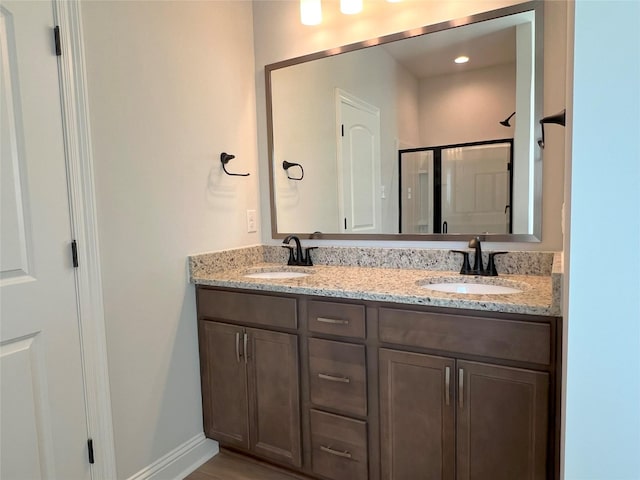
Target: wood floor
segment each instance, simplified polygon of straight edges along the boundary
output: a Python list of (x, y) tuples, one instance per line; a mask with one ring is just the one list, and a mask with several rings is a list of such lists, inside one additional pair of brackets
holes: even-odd
[(299, 480), (304, 477), (290, 475), (262, 465), (259, 463), (245, 458), (222, 449), (219, 454), (215, 456), (184, 479), (187, 480)]

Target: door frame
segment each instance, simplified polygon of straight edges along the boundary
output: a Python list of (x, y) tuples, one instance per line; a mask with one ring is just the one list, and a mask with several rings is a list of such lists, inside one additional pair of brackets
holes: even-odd
[(99, 250), (95, 188), (83, 35), (80, 2), (52, 0), (54, 23), (60, 27), (61, 53), (58, 63), (62, 115), (72, 236), (78, 243), (78, 267), (75, 272), (80, 336), (86, 407), (88, 437), (92, 439), (96, 463), (91, 465), (92, 480), (104, 480), (117, 478), (107, 356), (102, 283)]

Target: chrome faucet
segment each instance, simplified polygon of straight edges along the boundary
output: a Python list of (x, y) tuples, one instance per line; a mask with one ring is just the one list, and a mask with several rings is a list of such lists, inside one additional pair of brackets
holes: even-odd
[[(318, 247), (309, 247), (304, 250), (304, 254), (300, 240), (297, 236), (293, 235), (288, 235), (283, 241), (283, 247), (289, 249), (289, 258), (287, 264), (297, 266), (313, 266), (312, 259), (309, 251)], [(292, 239), (295, 243), (295, 252), (293, 247), (289, 245)]]

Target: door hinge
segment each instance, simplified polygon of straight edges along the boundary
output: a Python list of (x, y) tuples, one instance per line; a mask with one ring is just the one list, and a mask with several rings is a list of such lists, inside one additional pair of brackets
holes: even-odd
[(54, 34), (55, 50), (56, 56), (61, 56), (62, 54), (61, 46), (60, 31), (60, 27), (55, 25), (54, 30)]
[(78, 263), (78, 258), (77, 241), (75, 240), (74, 239), (71, 243), (72, 257), (73, 268), (78, 268), (79, 264)]
[(344, 124), (342, 124), (341, 127), (341, 135), (342, 137), (346, 136), (344, 134)]
[(95, 463), (94, 454), (93, 444), (93, 440), (91, 438), (87, 440), (88, 452), (88, 459), (90, 464), (94, 464)]

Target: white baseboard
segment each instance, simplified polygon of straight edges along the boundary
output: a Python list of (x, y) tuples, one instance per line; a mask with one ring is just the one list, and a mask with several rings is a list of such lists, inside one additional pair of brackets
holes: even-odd
[(188, 475), (219, 452), (219, 447), (217, 442), (205, 438), (204, 434), (200, 433), (165, 455), (152, 464), (146, 467), (127, 479), (128, 480), (182, 480)]

